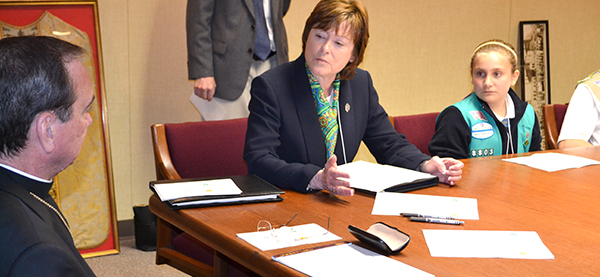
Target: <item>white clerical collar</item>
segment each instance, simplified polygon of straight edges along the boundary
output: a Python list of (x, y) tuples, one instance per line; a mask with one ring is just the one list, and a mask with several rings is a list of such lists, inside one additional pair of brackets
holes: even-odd
[(18, 174), (34, 180), (45, 183), (52, 183), (52, 180), (48, 180), (37, 177), (22, 171), (7, 165), (0, 163), (0, 166), (6, 169)]

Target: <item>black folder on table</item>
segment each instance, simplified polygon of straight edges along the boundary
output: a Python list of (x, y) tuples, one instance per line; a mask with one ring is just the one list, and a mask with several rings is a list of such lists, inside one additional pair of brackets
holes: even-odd
[(220, 178), (201, 178), (187, 179), (171, 180), (151, 181), (149, 185), (150, 189), (160, 198), (159, 194), (156, 190), (156, 185), (161, 184), (201, 181), (220, 179), (231, 179), (238, 187), (242, 192), (241, 194), (231, 195), (192, 196), (188, 197), (184, 197), (172, 200), (163, 201), (172, 209), (194, 208), (201, 207), (241, 204), (269, 202), (275, 202), (284, 200), (279, 196), (285, 192), (255, 175), (239, 175)]

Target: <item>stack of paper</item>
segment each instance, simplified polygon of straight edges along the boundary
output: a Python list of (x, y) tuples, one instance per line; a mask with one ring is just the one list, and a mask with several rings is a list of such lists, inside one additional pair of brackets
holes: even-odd
[(370, 192), (390, 191), (391, 192), (405, 192), (437, 185), (439, 178), (430, 174), (389, 165), (384, 165), (366, 162), (367, 161), (357, 161), (338, 166), (338, 170), (350, 174), (349, 180), (351, 187)]

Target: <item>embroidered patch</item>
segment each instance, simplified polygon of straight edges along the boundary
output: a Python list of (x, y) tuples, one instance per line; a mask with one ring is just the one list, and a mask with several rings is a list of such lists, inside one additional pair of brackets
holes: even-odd
[(492, 148), (484, 148), (482, 149), (474, 149), (470, 150), (470, 157), (480, 157), (493, 156), (494, 154), (494, 149)]
[(494, 134), (493, 126), (489, 123), (485, 122), (480, 122), (475, 124), (471, 127), (472, 133), (472, 137), (474, 138), (484, 140), (482, 139), (487, 139), (493, 136)]
[(469, 112), (471, 116), (472, 116), (474, 120), (482, 120), (487, 121), (487, 120), (485, 116), (482, 111), (480, 111), (474, 110)]

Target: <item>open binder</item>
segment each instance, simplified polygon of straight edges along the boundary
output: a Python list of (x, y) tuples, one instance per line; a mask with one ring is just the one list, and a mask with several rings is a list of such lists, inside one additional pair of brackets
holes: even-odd
[[(165, 203), (172, 209), (178, 209), (227, 205), (283, 201), (279, 194), (285, 194), (282, 190), (255, 175), (240, 175), (238, 176), (231, 176), (223, 179), (203, 178), (172, 180), (151, 181), (149, 185), (150, 189)], [(185, 195), (185, 192), (191, 191), (184, 188), (186, 186), (206, 183), (211, 184), (210, 182), (228, 180), (230, 179), (241, 192), (230, 194)], [(165, 194), (163, 190), (178, 190), (180, 187), (185, 196), (172, 199), (164, 199), (160, 196)]]
[(345, 172), (350, 174), (350, 184), (352, 188), (370, 193), (385, 192), (406, 192), (429, 187), (436, 186), (439, 181), (438, 177), (431, 174), (403, 168), (389, 165), (385, 165), (361, 161), (356, 161), (350, 163), (338, 166), (338, 170)]

